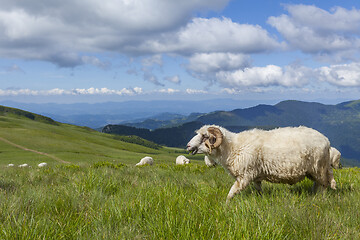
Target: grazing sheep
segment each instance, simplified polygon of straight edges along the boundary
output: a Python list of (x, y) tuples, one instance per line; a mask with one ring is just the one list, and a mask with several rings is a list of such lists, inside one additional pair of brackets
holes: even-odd
[(138, 163), (134, 166), (140, 166), (148, 164), (149, 165), (153, 165), (154, 161), (152, 157), (147, 156), (143, 158), (142, 158), (139, 163)]
[(208, 167), (212, 167), (217, 165), (218, 164), (214, 161), (210, 160), (208, 156), (205, 155), (204, 160), (205, 163)]
[(29, 167), (29, 165), (25, 163), (26, 164), (22, 164), (17, 167), (21, 168)]
[(329, 168), (330, 184), (331, 188), (335, 190), (336, 188), (336, 182), (333, 175), (333, 172), (332, 167), (333, 168), (338, 169), (340, 164), (340, 160), (341, 154), (336, 148), (332, 147), (330, 147), (330, 164), (332, 168), (331, 168)]
[(184, 156), (182, 155), (181, 155), (177, 157), (176, 160), (176, 165), (182, 165), (189, 164), (190, 162), (190, 160)]
[(14, 167), (16, 165), (12, 164), (8, 164), (7, 167)]
[(43, 163), (38, 164), (38, 167), (42, 168), (40, 167), (46, 167), (47, 165), (47, 163), (45, 162), (41, 162)]
[(247, 187), (253, 181), (256, 189), (261, 192), (261, 181), (265, 180), (274, 183), (281, 183), (294, 184), (302, 180), (307, 177), (314, 181), (314, 192), (319, 188), (324, 189), (329, 185), (329, 171), (330, 165), (329, 154), (330, 144), (327, 138), (317, 131), (306, 127), (288, 128), (280, 128), (268, 131), (255, 129), (238, 133), (231, 132), (222, 127), (206, 125), (196, 131), (197, 135), (192, 138), (187, 145), (187, 149), (191, 154), (204, 153), (211, 160), (223, 166), (236, 180), (229, 192), (227, 198), (227, 202), (236, 194)]

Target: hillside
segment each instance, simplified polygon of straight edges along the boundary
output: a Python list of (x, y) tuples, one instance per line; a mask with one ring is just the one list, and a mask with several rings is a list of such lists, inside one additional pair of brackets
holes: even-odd
[(19, 109), (2, 106), (0, 104), (0, 116), (8, 116), (19, 117), (23, 117), (36, 121), (50, 124), (54, 125), (58, 125), (59, 124), (52, 119), (51, 118), (36, 114), (26, 111), (21, 110)]
[[(248, 101), (228, 99), (214, 99), (212, 100), (159, 100), (112, 102), (94, 103), (77, 103), (69, 104), (47, 103), (24, 103), (9, 101), (0, 102), (0, 105), (12, 107), (47, 116), (59, 122), (72, 124), (80, 126), (87, 126), (93, 128), (97, 128), (102, 127), (108, 124), (120, 124), (144, 121), (146, 119), (151, 118), (161, 121), (151, 125), (144, 124), (146, 127), (150, 126), (159, 127), (170, 124), (161, 115), (166, 112), (176, 113), (178, 115), (187, 115), (193, 112), (204, 112), (206, 113), (217, 110), (231, 110), (236, 108), (254, 105), (254, 101), (248, 100)], [(167, 123), (162, 123), (164, 121)]]
[[(203, 124), (216, 124), (228, 128), (229, 130), (237, 132), (256, 127), (260, 128), (269, 129), (277, 127), (304, 125), (318, 130), (328, 137), (332, 145), (340, 150), (343, 156), (350, 165), (360, 165), (360, 126), (360, 101), (354, 101), (342, 103), (335, 105), (328, 105), (312, 102), (288, 101), (284, 101), (274, 105), (259, 105), (254, 107), (229, 111), (218, 111), (206, 114), (199, 115), (194, 121), (198, 124), (192, 124), (188, 123), (176, 127), (178, 132), (183, 132), (189, 135), (180, 142), (177, 135), (172, 134), (173, 128), (162, 129), (161, 133), (168, 138), (166, 143), (155, 134), (159, 129), (152, 131), (153, 133), (143, 137), (152, 141), (169, 146), (184, 147), (192, 134), (189, 134)], [(126, 133), (115, 130), (113, 131), (104, 131), (109, 133), (124, 134)], [(176, 139), (179, 144), (175, 144), (172, 138)], [(116, 129), (113, 124), (111, 129)], [(192, 130), (189, 126), (193, 126)], [(125, 134), (133, 134), (129, 132)]]
[(6, 165), (10, 163), (17, 164), (27, 163), (33, 165), (43, 162), (55, 164), (66, 162), (70, 162), (76, 164), (83, 164), (101, 161), (118, 162), (126, 164), (134, 164), (146, 155), (153, 156), (157, 161), (162, 162), (172, 160), (176, 157), (175, 150), (171, 150), (142, 139), (135, 137), (119, 137), (106, 134), (100, 133), (89, 128), (60, 123), (48, 118), (17, 109), (0, 106), (0, 165)]
[(167, 146), (176, 147), (180, 147), (184, 148), (184, 146), (187, 142), (194, 134), (194, 129), (198, 129), (203, 124), (200, 122), (190, 122), (184, 124), (180, 126), (168, 128), (161, 128), (151, 131), (145, 128), (137, 128), (129, 126), (121, 125), (109, 125), (105, 126), (102, 130), (103, 133), (106, 133), (122, 135), (135, 135), (148, 140), (153, 141), (159, 144)]

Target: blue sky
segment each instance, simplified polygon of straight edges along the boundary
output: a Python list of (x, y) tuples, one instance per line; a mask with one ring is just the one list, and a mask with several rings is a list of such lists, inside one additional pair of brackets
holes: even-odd
[(185, 0), (181, 1), (147, 0), (117, 0), (89, 1), (71, 0), (58, 1), (36, 0), (22, 1), (0, 0), (0, 101), (10, 100), (24, 102), (93, 102), (156, 99), (190, 99), (229, 98), (260, 101), (295, 99), (308, 101), (319, 100), (331, 103), (342, 100), (359, 99), (360, 78), (360, 3), (356, 1), (301, 1), (301, 3), (289, 1), (230, 0)]

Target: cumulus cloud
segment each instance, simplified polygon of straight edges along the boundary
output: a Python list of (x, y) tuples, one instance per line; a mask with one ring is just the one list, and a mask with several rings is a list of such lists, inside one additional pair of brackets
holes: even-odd
[(73, 1), (68, 0), (53, 2), (42, 0), (17, 1), (9, 0), (2, 0), (1, 4), (0, 17), (0, 31), (3, 35), (0, 39), (0, 56), (6, 57), (41, 60), (49, 61), (61, 67), (72, 67), (86, 63), (99, 64), (94, 59), (82, 58), (79, 53), (83, 52), (100, 53), (108, 52), (129, 53), (129, 49), (135, 48), (148, 39), (156, 37), (165, 32), (173, 31), (187, 23), (196, 11), (221, 10), (230, 0), (200, 0), (196, 1), (186, 0), (180, 2), (174, 1), (150, 0), (137, 1), (111, 0), (98, 1), (92, 0), (85, 2), (77, 0)]
[(297, 67), (287, 66), (283, 68), (273, 65), (268, 65), (264, 67), (257, 67), (245, 68), (244, 70), (228, 71), (222, 71), (217, 73), (216, 76), (217, 80), (224, 86), (237, 87), (262, 86), (285, 86), (283, 87), (301, 86), (305, 85), (308, 81), (306, 72), (310, 71), (304, 67)]
[(307, 84), (310, 79), (314, 78), (313, 70), (303, 66), (295, 64), (282, 67), (274, 65), (268, 65), (264, 67), (257, 67), (251, 66), (251, 60), (248, 55), (227, 53), (213, 53), (207, 54), (203, 53), (201, 54), (194, 54), (189, 60), (187, 67), (188, 72), (193, 76), (199, 79), (201, 79), (212, 84), (217, 83), (224, 87), (226, 91), (232, 92), (231, 88), (264, 86), (300, 87)]
[(266, 30), (257, 25), (241, 24), (234, 22), (228, 18), (213, 18), (209, 19), (203, 18), (195, 18), (184, 27), (179, 30), (164, 33), (157, 38), (154, 38), (144, 42), (140, 46), (136, 46), (132, 51), (140, 51), (144, 52), (149, 51), (156, 53), (176, 53), (184, 55), (187, 55), (195, 53), (224, 52), (247, 53), (254, 53), (272, 50), (281, 46)]
[(353, 62), (349, 64), (341, 64), (325, 66), (314, 69), (299, 65), (290, 65), (282, 67), (274, 65), (268, 65), (264, 67), (250, 67), (239, 70), (229, 71), (220, 71), (216, 73), (216, 80), (220, 85), (224, 87), (222, 91), (231, 94), (235, 94), (240, 92), (244, 89), (264, 89), (264, 87), (269, 87), (278, 86), (286, 88), (297, 88), (306, 89), (305, 85), (316, 84), (320, 81), (325, 82), (338, 87), (360, 87), (360, 62)]
[(125, 88), (118, 90), (111, 89), (105, 88), (93, 88), (83, 89), (79, 88), (68, 90), (57, 88), (52, 89), (48, 90), (41, 90), (21, 89), (0, 89), (0, 96), (11, 96), (26, 95), (37, 96), (60, 95), (125, 95), (130, 96), (140, 94), (144, 93), (143, 92), (142, 88), (138, 87), (133, 87), (135, 88)]
[(198, 53), (193, 55), (189, 58), (189, 62), (186, 67), (188, 72), (193, 76), (197, 78), (202, 79), (206, 81), (215, 81), (216, 73), (222, 71), (228, 71), (242, 69), (250, 65), (250, 57), (246, 55), (242, 54), (224, 53)]
[(315, 6), (305, 5), (285, 5), (285, 9), (289, 12), (277, 17), (270, 17), (267, 22), (277, 29), (277, 30), (287, 41), (293, 49), (299, 49), (303, 52), (313, 54), (322, 60), (333, 61), (341, 61), (349, 59), (353, 59), (356, 54), (359, 54), (360, 40), (360, 10), (354, 9), (348, 10), (341, 7), (337, 7), (333, 8), (329, 11), (324, 10)]
[(316, 70), (319, 76), (319, 80), (325, 81), (337, 86), (346, 87), (360, 87), (360, 63), (358, 62), (354, 62), (349, 64), (335, 65), (325, 66), (320, 68)]

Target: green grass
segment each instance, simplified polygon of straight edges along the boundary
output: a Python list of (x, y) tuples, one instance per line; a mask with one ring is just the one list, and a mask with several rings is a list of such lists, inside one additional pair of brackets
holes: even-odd
[(338, 183), (338, 190), (314, 195), (310, 192), (311, 182), (307, 180), (293, 186), (276, 184), (264, 184), (264, 192), (261, 197), (250, 187), (235, 197), (229, 205), (224, 204), (226, 196), (233, 180), (220, 168), (208, 168), (198, 163), (183, 167), (170, 164), (158, 164), (153, 166), (137, 167), (127, 165), (118, 167), (102, 162), (87, 166), (63, 165), (42, 169), (3, 168), (0, 172), (0, 238), (5, 239), (360, 239), (359, 231), (360, 221), (359, 210), (360, 206), (359, 199), (360, 169), (356, 168), (338, 170), (334, 173)]
[[(234, 198), (229, 205), (225, 204), (226, 196), (234, 180), (221, 168), (207, 168), (202, 161), (203, 156), (191, 157), (192, 163), (188, 166), (175, 166), (175, 156), (185, 153), (182, 149), (166, 148), (155, 149), (118, 140), (110, 136), (88, 129), (60, 123), (52, 124), (32, 120), (22, 116), (0, 116), (0, 136), (25, 147), (48, 153), (72, 163), (62, 164), (48, 157), (19, 149), (0, 140), (0, 239), (360, 239), (360, 168), (345, 168), (334, 172), (338, 185), (338, 190), (329, 190), (323, 193), (314, 195), (310, 190), (312, 182), (307, 180), (292, 186), (286, 185), (263, 183), (263, 193), (260, 197), (251, 186)], [(155, 158), (155, 165), (137, 167), (133, 166), (146, 154)], [(33, 168), (5, 167), (10, 163), (18, 164), (27, 163)], [(37, 168), (36, 164), (46, 161), (50, 165), (45, 168)]]

